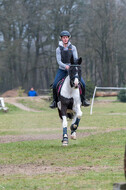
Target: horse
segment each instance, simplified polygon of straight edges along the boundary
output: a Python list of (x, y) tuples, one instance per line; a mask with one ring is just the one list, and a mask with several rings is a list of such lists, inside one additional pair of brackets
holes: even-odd
[(71, 62), (70, 67), (68, 71), (68, 74), (62, 83), (62, 87), (60, 84), (61, 87), (60, 92), (58, 95), (58, 101), (57, 106), (58, 110), (60, 119), (61, 118), (63, 130), (63, 135), (62, 144), (63, 146), (67, 146), (68, 144), (68, 138), (67, 129), (68, 125), (67, 118), (72, 119), (72, 122), (70, 127), (71, 133), (71, 139), (76, 140), (76, 131), (79, 125), (80, 120), (82, 115), (81, 106), (80, 90), (81, 90), (80, 86), (81, 72), (81, 66), (82, 58), (80, 57), (79, 59), (75, 60), (74, 61), (73, 56), (70, 61)]

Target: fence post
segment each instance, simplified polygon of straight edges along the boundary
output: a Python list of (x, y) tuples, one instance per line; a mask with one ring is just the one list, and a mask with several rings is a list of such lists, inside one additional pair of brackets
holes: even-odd
[(95, 95), (97, 87), (95, 85), (95, 87), (92, 100), (91, 106), (90, 115), (92, 115), (93, 106)]

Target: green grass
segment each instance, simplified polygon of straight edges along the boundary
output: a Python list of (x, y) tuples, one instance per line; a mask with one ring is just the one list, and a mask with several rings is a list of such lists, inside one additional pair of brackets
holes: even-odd
[[(113, 183), (125, 181), (123, 167), (124, 153), (126, 138), (126, 130), (124, 130), (126, 126), (126, 103), (114, 102), (107, 103), (94, 102), (93, 115), (90, 115), (90, 107), (86, 108), (82, 108), (83, 114), (80, 124), (80, 128), (77, 133), (89, 134), (88, 136), (83, 136), (75, 141), (69, 140), (69, 147), (61, 147), (61, 139), (53, 140), (46, 140), (30, 141), (7, 143), (0, 144), (0, 166), (5, 166), (9, 168), (9, 166), (20, 166), (30, 164), (40, 165), (46, 168), (48, 166), (52, 168), (52, 172), (42, 173), (38, 174), (33, 172), (31, 175), (26, 175), (20, 173), (0, 175), (0, 189), (13, 190), (61, 190), (59, 189), (70, 190), (82, 189), (89, 190), (113, 190)], [(8, 104), (7, 106), (10, 108), (8, 113), (0, 112), (0, 135), (18, 135), (57, 134), (62, 136), (62, 132), (61, 123), (56, 109), (54, 110), (49, 109), (49, 102), (44, 102), (44, 109), (40, 112), (26, 112)], [(36, 109), (40, 109), (35, 102)], [(61, 171), (63, 167), (66, 171)], [(68, 130), (69, 136), (71, 132)], [(55, 168), (59, 168), (59, 170), (55, 170)], [(70, 127), (70, 120), (69, 125)]]
[(102, 135), (97, 135), (82, 139), (79, 139), (78, 142), (71, 142), (69, 146), (64, 148), (59, 145), (59, 140), (52, 141), (37, 141), (33, 142), (11, 143), (5, 144), (0, 146), (0, 155), (2, 154), (0, 161), (1, 164), (8, 165), (18, 164), (35, 163), (40, 164), (44, 166), (75, 167), (84, 167), (84, 169), (87, 165), (90, 169), (78, 170), (73, 171), (75, 172), (69, 173), (62, 172), (60, 173), (53, 172), (50, 174), (45, 174), (29, 176), (18, 175), (8, 175), (0, 178), (1, 184), (6, 189), (41, 189), (62, 189), (64, 186), (64, 189), (108, 189), (112, 189), (112, 184), (115, 182), (124, 181), (123, 168), (123, 159), (124, 151), (125, 135), (124, 131), (107, 134)]
[(36, 110), (43, 111), (41, 110), (46, 110), (47, 102), (48, 101), (46, 101), (42, 99), (41, 98), (38, 102), (37, 100), (39, 99), (35, 98), (31, 99), (33, 100), (28, 99), (30, 100), (26, 99), (21, 99), (16, 102), (18, 102), (22, 104), (23, 104), (23, 105)]
[(107, 96), (105, 97), (96, 97), (95, 100), (98, 101), (118, 101), (118, 100), (117, 96)]

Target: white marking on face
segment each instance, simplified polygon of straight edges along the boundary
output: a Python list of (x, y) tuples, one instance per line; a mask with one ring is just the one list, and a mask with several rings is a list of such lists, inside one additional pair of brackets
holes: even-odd
[(75, 77), (78, 77), (78, 67), (76, 67), (76, 71), (77, 71), (75, 75)]
[(79, 82), (78, 78), (75, 78), (74, 83), (75, 87), (78, 87)]
[(78, 73), (77, 74), (76, 72), (75, 77), (78, 77)]

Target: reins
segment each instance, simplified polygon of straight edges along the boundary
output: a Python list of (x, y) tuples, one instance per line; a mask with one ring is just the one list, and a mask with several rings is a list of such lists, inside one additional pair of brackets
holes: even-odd
[(70, 65), (70, 67), (81, 67), (81, 65), (77, 65), (79, 64), (75, 65)]

